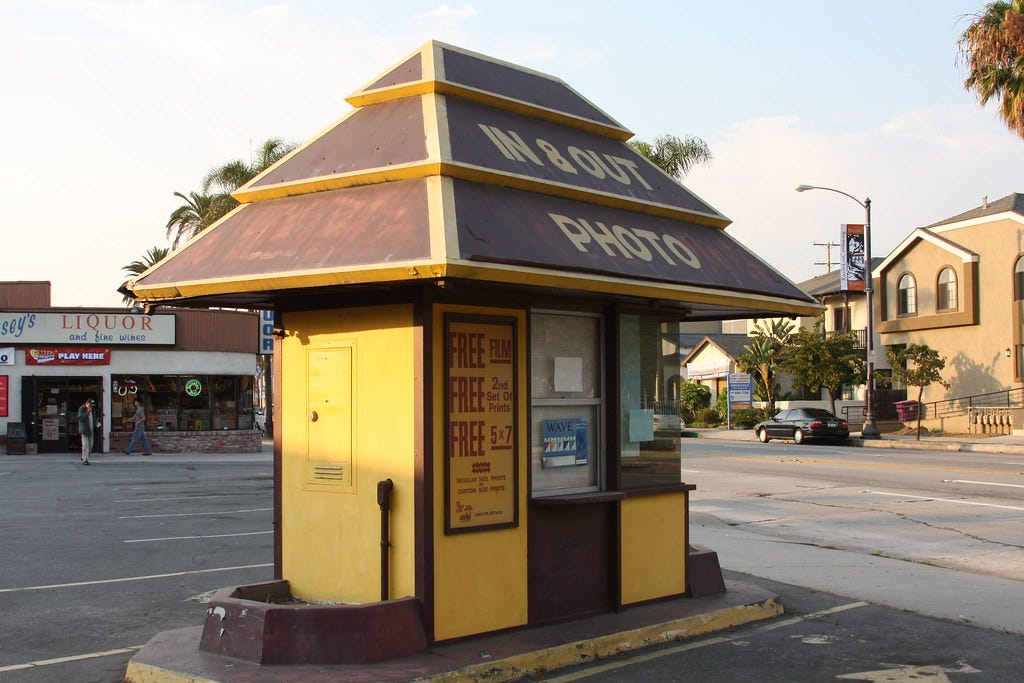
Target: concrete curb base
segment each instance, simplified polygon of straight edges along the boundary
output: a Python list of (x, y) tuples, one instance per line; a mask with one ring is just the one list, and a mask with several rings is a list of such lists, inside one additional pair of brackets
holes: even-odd
[(531, 628), (437, 646), (420, 655), (368, 665), (305, 665), (267, 666), (203, 652), (198, 647), (203, 627), (199, 626), (158, 633), (130, 660), (124, 680), (130, 683), (237, 683), (260, 680), (271, 680), (285, 683), (309, 681), (430, 681), (447, 682), (477, 680), (508, 681), (718, 631), (781, 615), (784, 611), (776, 595), (749, 583), (727, 581), (727, 593), (703, 598), (685, 598), (628, 608), (619, 613), (605, 614), (561, 624)]

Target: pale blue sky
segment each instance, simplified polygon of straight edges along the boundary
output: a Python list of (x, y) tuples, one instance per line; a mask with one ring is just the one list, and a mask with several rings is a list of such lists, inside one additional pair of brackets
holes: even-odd
[(0, 115), (7, 151), (2, 173), (4, 262), (0, 280), (52, 280), (54, 305), (119, 305), (120, 268), (154, 245), (164, 246), (166, 217), (180, 203), (171, 192), (196, 190), (206, 170), (224, 161), (249, 155), (250, 144), (274, 136), (301, 143), (351, 110), (343, 98), (433, 37), (560, 77), (643, 139), (662, 133), (693, 134), (708, 140), (716, 159), (688, 176), (686, 185), (734, 221), (729, 232), (796, 282), (824, 272), (825, 251), (811, 243), (837, 240), (839, 223), (861, 221), (863, 211), (849, 199), (828, 192), (794, 193), (799, 183), (833, 186), (873, 202), (875, 255), (884, 255), (914, 229), (1024, 188), (1024, 141), (1007, 132), (991, 105), (983, 110), (963, 87), (954, 44), (981, 0), (871, 0), (851, 3), (828, 0), (616, 2), (475, 1), (454, 3), (314, 0), (287, 2), (0, 0), (0, 50), (3, 103)]

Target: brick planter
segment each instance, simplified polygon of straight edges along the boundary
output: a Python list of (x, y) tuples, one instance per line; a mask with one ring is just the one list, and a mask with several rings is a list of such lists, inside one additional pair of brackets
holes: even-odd
[(288, 581), (273, 582), (223, 589), (217, 592), (210, 602), (199, 647), (203, 651), (242, 659), (263, 664), (364, 664), (400, 658), (424, 652), (427, 646), (420, 603), (412, 597), (359, 605), (330, 605), (302, 603), (291, 598)]
[[(155, 453), (259, 453), (262, 449), (262, 432), (258, 430), (183, 431), (147, 431), (146, 435)], [(115, 453), (123, 451), (131, 439), (131, 432), (111, 432), (110, 437), (110, 452)], [(136, 447), (136, 452), (142, 452)]]

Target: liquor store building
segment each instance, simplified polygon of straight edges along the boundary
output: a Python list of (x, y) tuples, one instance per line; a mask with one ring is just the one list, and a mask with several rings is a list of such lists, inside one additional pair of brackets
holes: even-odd
[[(258, 318), (255, 313), (215, 310), (165, 309), (149, 314), (127, 309), (50, 307), (50, 282), (0, 283), (0, 435), (15, 434), (23, 438), (26, 453), (61, 453), (80, 450), (77, 410), (86, 399), (95, 399), (102, 427), (93, 449), (99, 452), (122, 450), (131, 438), (135, 399), (142, 400), (147, 416), (147, 434), (155, 452), (259, 452), (263, 434), (254, 429), (253, 394), (258, 342)], [(20, 450), (20, 439), (11, 439), (7, 452)]]
[[(683, 481), (681, 435), (655, 428), (653, 407), (676, 381), (664, 373), (667, 337), (679, 321), (815, 314), (821, 306), (726, 233), (727, 218), (624, 144), (632, 134), (557, 78), (433, 41), (347, 99), (356, 109), (233, 194), (243, 205), (127, 286), (137, 299), (161, 305), (253, 307), (275, 310), (275, 572), (295, 597), (312, 602), (385, 605), (399, 597), (415, 601), (426, 643), (558, 621), (693, 592), (687, 538), (689, 484)], [(226, 653), (235, 623), (225, 620), (203, 645)], [(389, 513), (390, 539), (382, 540), (379, 506)], [(393, 491), (393, 503), (384, 505), (380, 491)], [(395, 632), (390, 644), (415, 642)], [(346, 644), (318, 638), (325, 649)], [(371, 566), (384, 547), (380, 572)]]

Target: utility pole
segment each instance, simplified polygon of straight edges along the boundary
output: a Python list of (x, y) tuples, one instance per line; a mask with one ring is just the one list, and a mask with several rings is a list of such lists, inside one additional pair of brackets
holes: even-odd
[(832, 247), (839, 247), (839, 243), (825, 242), (813, 242), (813, 246), (822, 246), (826, 248), (826, 262), (817, 262), (813, 265), (819, 265), (826, 266), (828, 272), (832, 271), (833, 262), (831, 258), (831, 253)]

